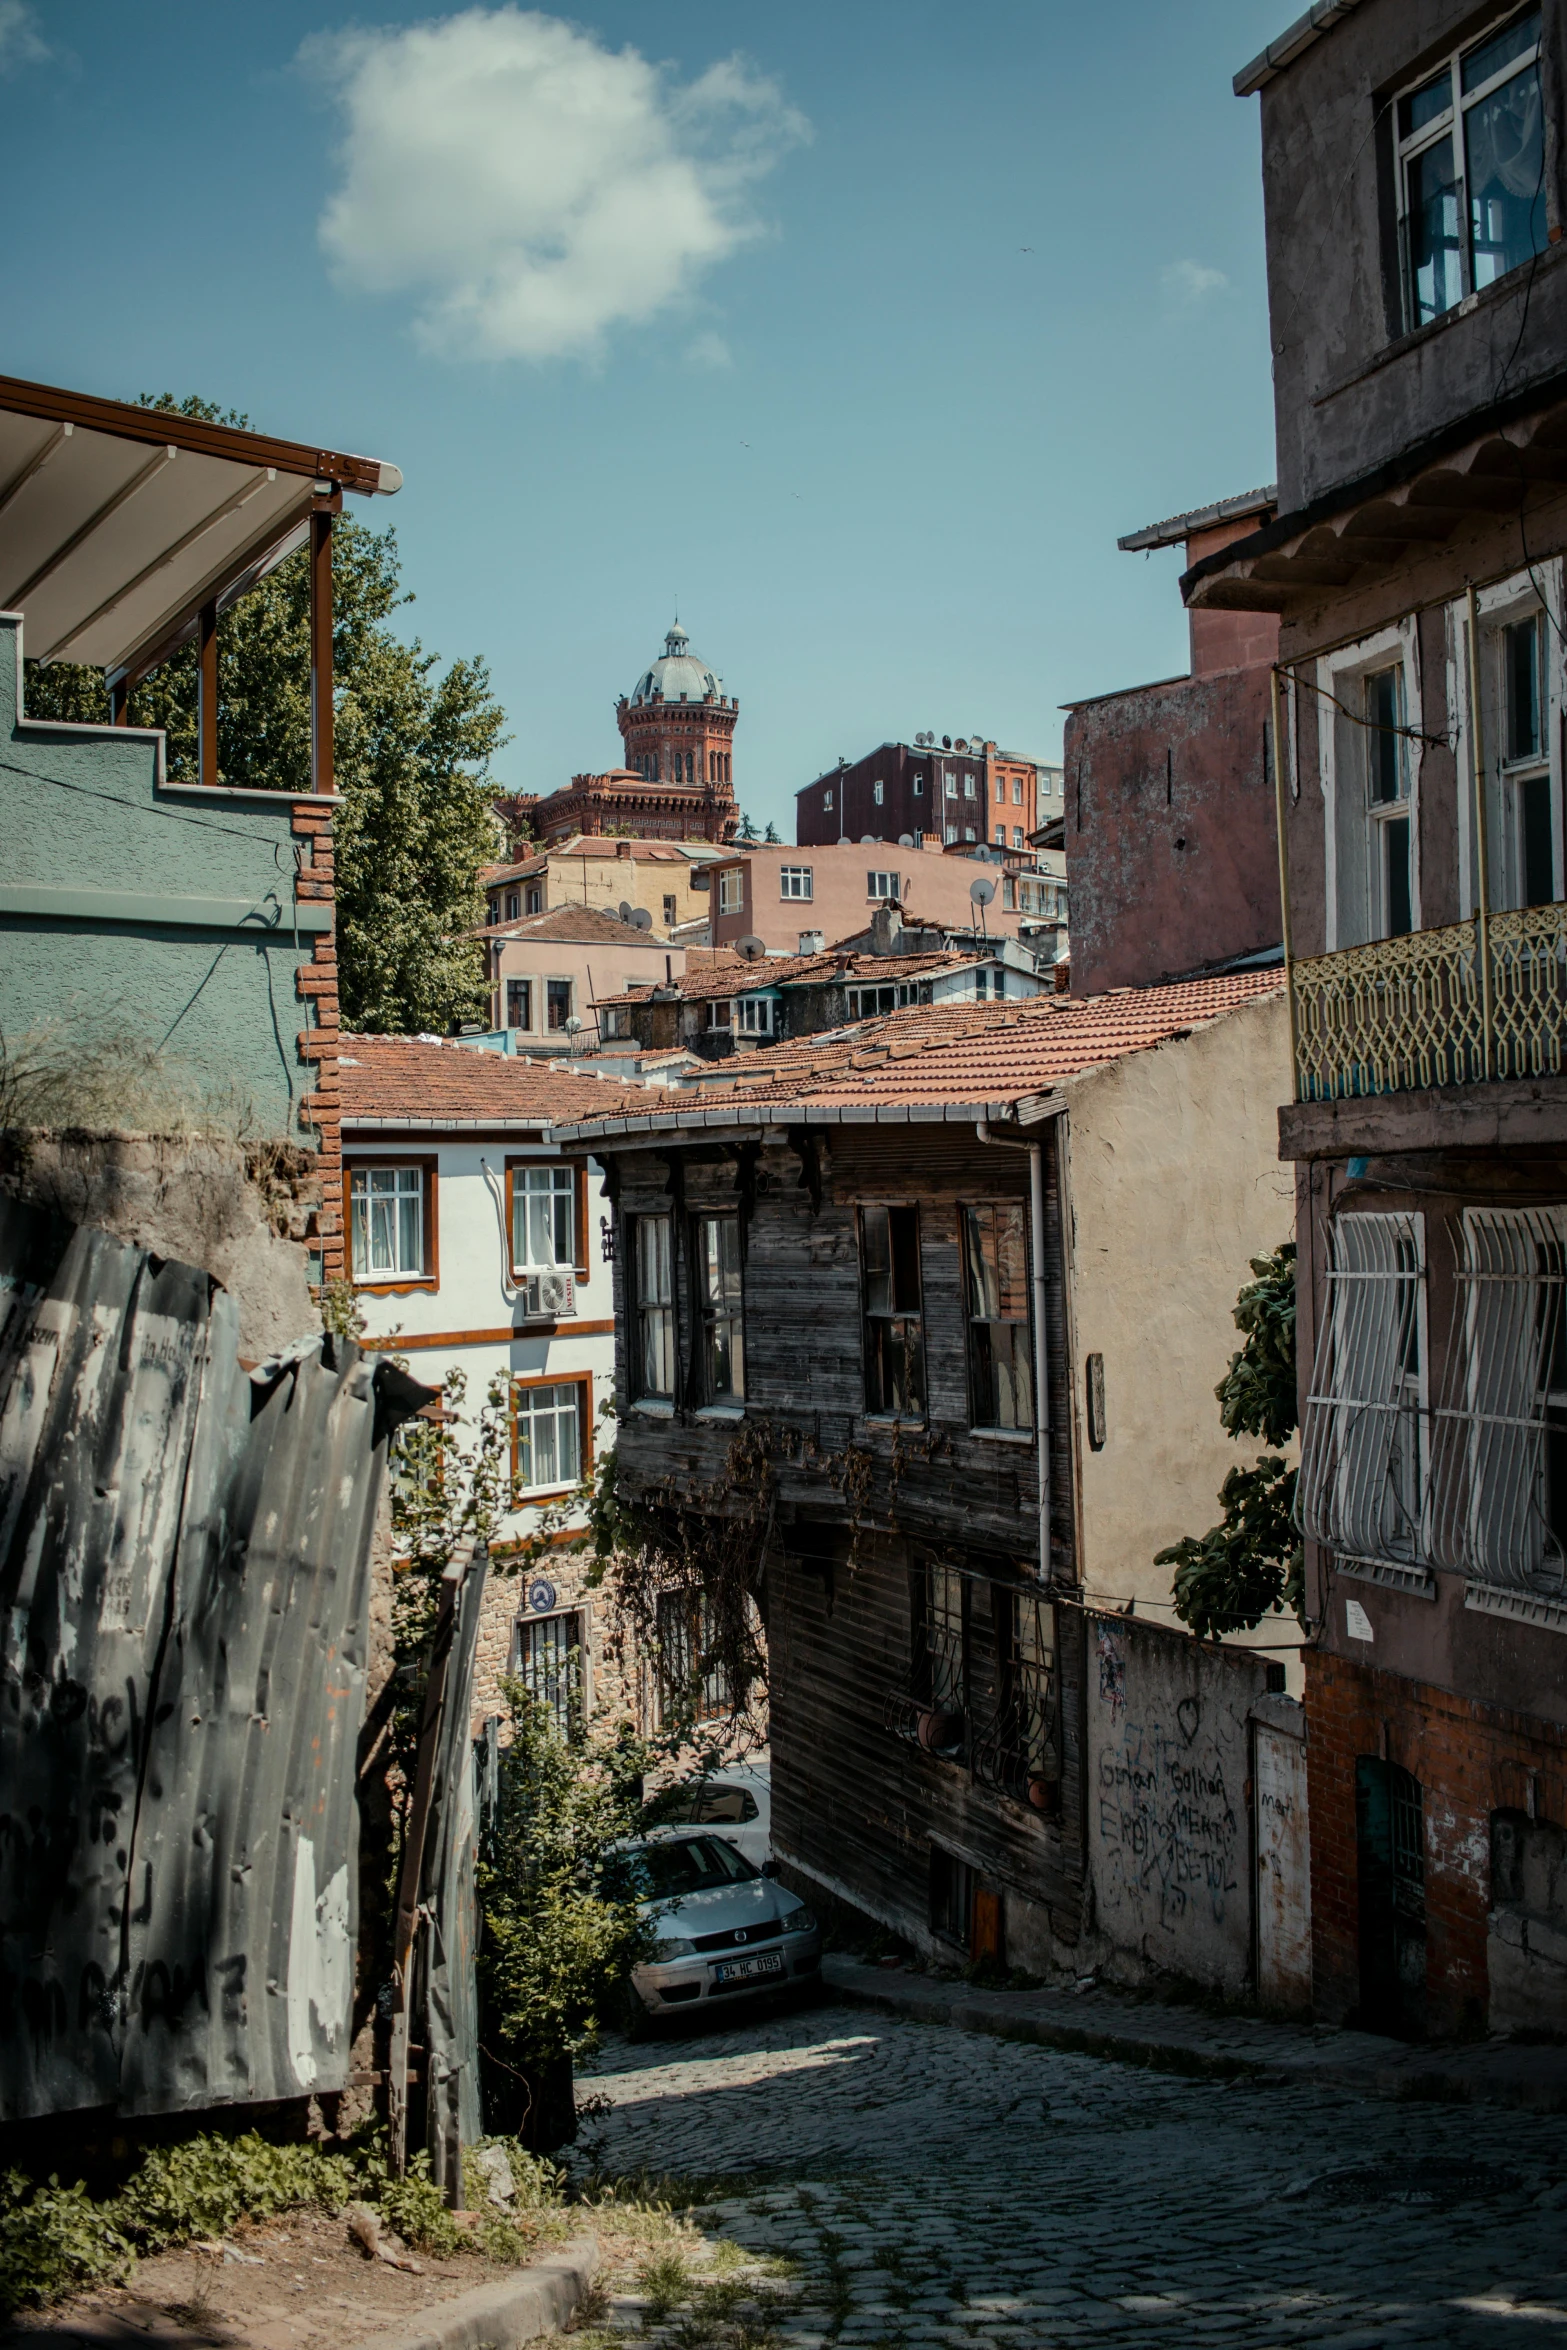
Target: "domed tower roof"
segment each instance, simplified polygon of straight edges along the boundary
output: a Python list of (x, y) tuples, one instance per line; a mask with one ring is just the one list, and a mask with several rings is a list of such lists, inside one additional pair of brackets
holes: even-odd
[(690, 646), (690, 641), (677, 619), (666, 635), (664, 653), (639, 679), (630, 698), (633, 706), (644, 705), (661, 696), (667, 702), (678, 702), (683, 695), (691, 703), (703, 702), (709, 695), (716, 697), (722, 694), (722, 681)]

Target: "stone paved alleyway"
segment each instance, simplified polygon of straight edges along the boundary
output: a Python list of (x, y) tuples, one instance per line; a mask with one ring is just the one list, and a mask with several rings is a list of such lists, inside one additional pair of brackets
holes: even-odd
[(1560, 2117), (1348, 2098), (1329, 2091), (1183, 2079), (834, 2004), (642, 2046), (610, 2045), (583, 2088), (613, 2102), (586, 2125), (584, 2149), (608, 2172), (652, 2171), (715, 2180), (711, 2221), (755, 2252), (792, 2255), (802, 2279), (781, 2323), (790, 2350), (831, 2342), (896, 2350), (977, 2344), (1048, 2350), (1057, 2345), (1331, 2345), (1333, 2350), (1567, 2342), (1567, 2129)]

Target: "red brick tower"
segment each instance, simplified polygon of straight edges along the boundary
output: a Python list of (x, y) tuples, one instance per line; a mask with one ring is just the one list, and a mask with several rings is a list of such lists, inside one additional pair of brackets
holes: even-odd
[(689, 639), (677, 620), (666, 637), (664, 654), (642, 675), (630, 696), (620, 698), (616, 715), (625, 746), (626, 767), (645, 781), (698, 789), (703, 793), (702, 835), (718, 843), (731, 838), (738, 822), (732, 771), (732, 742), (739, 707), (736, 698), (724, 696), (721, 680), (690, 647)]

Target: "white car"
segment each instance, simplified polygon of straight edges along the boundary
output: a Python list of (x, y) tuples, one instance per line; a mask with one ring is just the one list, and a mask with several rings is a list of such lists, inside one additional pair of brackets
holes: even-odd
[(650, 1958), (632, 1968), (632, 1989), (641, 2020), (672, 2015), (684, 2009), (709, 2009), (739, 1999), (816, 1986), (821, 1976), (821, 1932), (815, 1917), (798, 1897), (761, 1872), (728, 1841), (711, 1831), (685, 1830), (621, 1848), (617, 1857), (630, 1871), (641, 1915), (654, 1923), (657, 1939)]
[(770, 1781), (767, 1767), (752, 1764), (723, 1767), (681, 1789), (667, 1804), (660, 1826), (648, 1832), (653, 1837), (695, 1826), (707, 1827), (740, 1850), (757, 1869), (763, 1869), (771, 1858)]

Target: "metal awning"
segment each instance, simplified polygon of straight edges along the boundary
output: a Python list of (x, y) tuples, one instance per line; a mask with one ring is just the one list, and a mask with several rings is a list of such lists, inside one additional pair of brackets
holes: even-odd
[(349, 493), (393, 494), (403, 479), (396, 466), (177, 415), (0, 377), (0, 609), (24, 615), (26, 650), (31, 657), (88, 664), (133, 683), (196, 631), (202, 608), (232, 603), (308, 535), (311, 515)]

